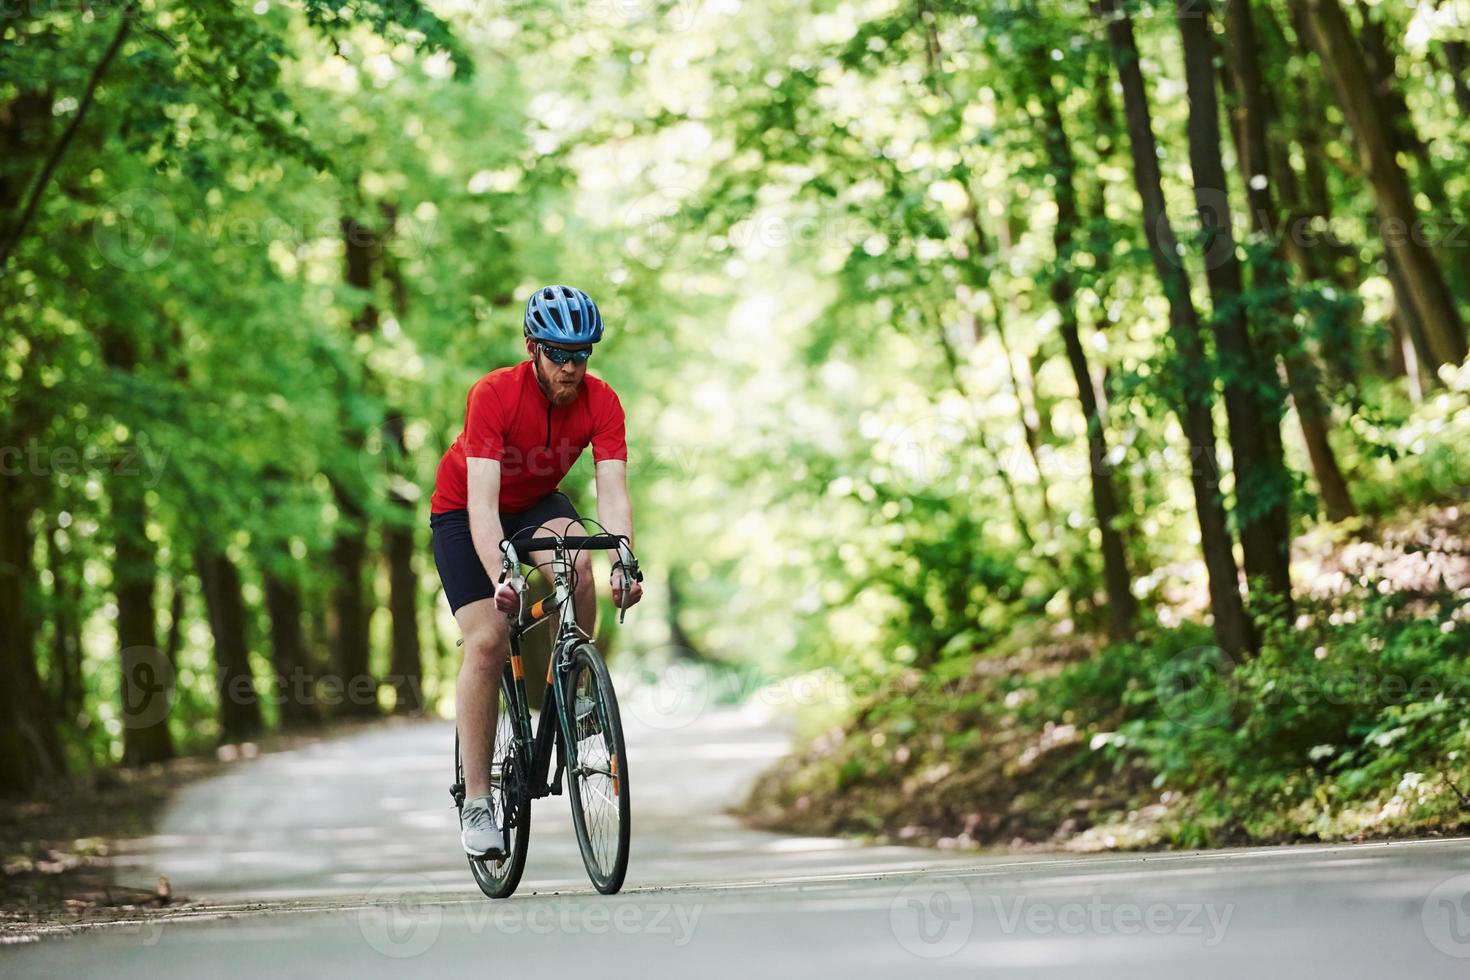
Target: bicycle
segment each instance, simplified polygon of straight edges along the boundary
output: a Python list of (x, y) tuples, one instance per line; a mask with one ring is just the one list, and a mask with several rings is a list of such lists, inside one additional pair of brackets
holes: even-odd
[[(625, 536), (598, 534), (587, 536), (545, 536), (516, 543), (502, 542), (502, 583), (508, 575), (521, 600), (517, 611), (510, 617), (510, 652), (498, 687), (499, 713), (490, 770), (491, 806), (508, 848), (500, 858), (467, 859), (480, 890), (490, 898), (509, 898), (519, 884), (527, 856), (532, 800), (561, 794), (563, 775), (568, 776), (573, 821), (583, 861), (593, 886), (602, 894), (618, 893), (626, 876), (630, 835), (630, 811), (626, 748), (616, 696), (603, 658), (570, 614), (561, 616), (548, 667), (547, 694), (533, 735), (520, 646), (522, 637), (558, 609), (571, 606), (575, 580), (570, 552), (585, 550), (616, 550), (629, 580), (642, 581), (642, 575)], [(526, 587), (518, 554), (552, 550), (553, 594), (526, 607)], [(465, 799), (465, 782), (459, 736), (456, 731), (454, 804), (462, 812)], [(557, 766), (553, 778), (547, 779), (554, 748)], [(619, 607), (619, 623), (628, 607)]]

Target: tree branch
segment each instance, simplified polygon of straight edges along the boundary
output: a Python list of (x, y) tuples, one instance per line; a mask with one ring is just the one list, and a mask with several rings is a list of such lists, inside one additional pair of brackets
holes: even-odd
[(24, 210), (0, 248), (0, 275), (4, 275), (10, 258), (38, 209), (41, 199), (63, 156), (80, 127), (94, 99), (101, 81), (129, 34), (138, 7), (137, 0), (133, 0), (122, 10), (122, 20), (107, 49), (93, 70), (73, 118), (51, 151), (30, 193)]

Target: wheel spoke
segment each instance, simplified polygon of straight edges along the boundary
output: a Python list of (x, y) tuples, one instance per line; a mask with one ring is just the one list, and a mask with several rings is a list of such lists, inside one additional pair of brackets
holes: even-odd
[(574, 797), (574, 812), (584, 856), (594, 882), (601, 891), (606, 887), (615, 890), (620, 886), (626, 859), (623, 805), (625, 801), (620, 760), (621, 736), (612, 707), (612, 693), (590, 658), (579, 658), (571, 676), (567, 702), (573, 708), (573, 763), (570, 768)]

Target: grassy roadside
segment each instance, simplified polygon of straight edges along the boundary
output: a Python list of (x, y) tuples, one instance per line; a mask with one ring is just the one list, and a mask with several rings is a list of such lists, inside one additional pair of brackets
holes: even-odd
[(740, 813), (755, 826), (796, 833), (853, 835), (883, 843), (1086, 850), (1215, 846), (1457, 833), (1470, 827), (1470, 508), (1440, 507), (1338, 539), (1323, 531), (1297, 541), (1293, 556), (1301, 597), (1294, 623), (1267, 633), (1260, 657), (1235, 665), (1213, 647), (1207, 627), (1151, 623), (1138, 643), (1107, 646), (1043, 620), (1024, 623), (1000, 646), (943, 661), (931, 672), (905, 671), (861, 703), (845, 722), (800, 743), (791, 756), (760, 779)]

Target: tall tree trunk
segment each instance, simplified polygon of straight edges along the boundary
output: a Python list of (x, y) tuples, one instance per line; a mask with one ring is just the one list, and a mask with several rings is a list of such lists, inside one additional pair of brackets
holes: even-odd
[[(1416, 160), (1419, 189), (1440, 211), (1440, 221), (1448, 227), (1464, 227), (1462, 216), (1456, 213), (1455, 198), (1447, 192), (1444, 178), (1431, 153), (1429, 145), (1418, 133), (1407, 102), (1398, 84), (1397, 53), (1392, 49), (1385, 26), (1377, 20), (1364, 0), (1357, 0), (1362, 26), (1360, 34), (1365, 62), (1375, 95), (1384, 111), (1384, 116), (1394, 140), (1393, 151)], [(1435, 233), (1435, 253), (1445, 270), (1450, 304), (1456, 295), (1465, 298), (1470, 290), (1470, 251), (1457, 242), (1446, 248)]]
[(1285, 399), (1269, 360), (1257, 353), (1244, 300), (1244, 277), (1233, 234), (1232, 213), (1220, 145), (1221, 130), (1209, 0), (1177, 0), (1178, 23), (1182, 37), (1190, 108), (1188, 134), (1198, 212), (1204, 235), (1205, 268), (1214, 308), (1212, 323), (1224, 393), (1235, 470), (1236, 514), (1244, 553), (1245, 569), (1253, 589), (1264, 585), (1269, 595), (1290, 605), (1289, 555), (1291, 482), (1284, 463), (1280, 437), (1280, 407)]
[(1425, 374), (1420, 363), (1418, 353), (1419, 347), (1411, 337), (1411, 331), (1405, 311), (1399, 309), (1390, 319), (1393, 349), (1389, 358), (1389, 371), (1391, 376), (1401, 376), (1405, 379), (1411, 404), (1422, 405), (1425, 397)]
[(1423, 144), (1414, 128), (1407, 103), (1394, 82), (1396, 71), (1395, 56), (1389, 48), (1383, 26), (1373, 18), (1367, 4), (1360, 0), (1354, 0), (1362, 23), (1359, 35), (1361, 50), (1375, 97), (1385, 112), (1385, 121), (1392, 135), (1395, 152), (1416, 155)]
[(76, 563), (62, 544), (63, 529), (53, 526), (47, 539), (47, 551), (53, 584), (53, 668), (55, 675), (54, 694), (57, 718), (70, 722), (77, 718), (83, 706), (82, 665), (80, 609), (82, 595)]
[(1450, 296), (1443, 272), (1431, 249), (1422, 241), (1422, 228), (1406, 174), (1395, 155), (1395, 138), (1391, 122), (1380, 100), (1376, 97), (1363, 54), (1338, 0), (1291, 0), (1303, 12), (1314, 46), (1357, 140), (1360, 156), (1377, 204), (1384, 244), (1398, 265), (1408, 295), (1400, 299), (1414, 308), (1422, 325), (1434, 365), (1458, 366), (1468, 356), (1463, 324)]
[[(1096, 261), (1090, 278), (1096, 299), (1096, 315), (1090, 319), (1092, 329), (1106, 334), (1112, 325), (1107, 309), (1111, 294), (1109, 283), (1113, 265), (1112, 247), (1116, 239), (1108, 213), (1108, 183), (1102, 180), (1092, 181), (1094, 190), (1082, 205), (1082, 227), (1083, 245)], [(1124, 137), (1111, 89), (1113, 73), (1105, 48), (1095, 67), (1090, 64), (1088, 71), (1089, 85), (1097, 123), (1093, 128), (1095, 149), (1099, 162), (1105, 164), (1111, 161)], [(1111, 365), (1105, 360), (1102, 371), (1091, 379), (1099, 417), (1105, 426), (1109, 417), (1112, 386)], [(1121, 514), (1131, 513), (1133, 490), (1126, 472), (1113, 471), (1111, 475)]]
[(281, 698), (280, 717), (282, 727), (289, 729), (319, 726), (322, 719), (314, 688), (315, 680), (308, 659), (302, 621), (303, 603), (299, 588), (268, 569), (263, 574), (265, 599), (270, 625), (273, 667), (280, 689), (277, 695)]
[(1435, 361), (1430, 346), (1429, 336), (1417, 309), (1405, 303), (1409, 290), (1404, 270), (1394, 252), (1386, 251), (1384, 264), (1388, 278), (1393, 287), (1394, 299), (1393, 317), (1413, 348), (1416, 382), (1421, 388), (1426, 385), (1435, 386), (1439, 384), (1434, 368)]
[[(155, 596), (158, 565), (156, 546), (147, 536), (146, 490), (135, 476), (117, 474), (110, 479), (111, 517), (114, 544), (113, 589), (118, 609), (117, 632), (122, 678), (120, 687), (124, 733), (124, 765), (138, 766), (170, 758), (175, 754), (167, 719), (174, 699), (174, 672), (158, 642)], [(139, 357), (133, 340), (120, 327), (106, 327), (101, 338), (103, 361), (112, 369), (128, 376), (136, 372)]]
[(367, 552), (365, 514), (355, 500), (337, 482), (332, 482), (339, 513), (339, 521), (331, 553), (331, 561), (334, 572), (334, 587), (331, 600), (333, 629), (332, 642), (335, 665), (345, 693), (336, 713), (352, 716), (372, 716), (380, 713), (376, 696), (367, 696), (368, 688), (377, 689), (370, 670), (370, 626), (371, 608), (364, 582)]
[(0, 760), (0, 795), (27, 793), (39, 782), (64, 772), (64, 757), (55, 724), (44, 693), (36, 663), (36, 630), (29, 591), (35, 579), (33, 558), (34, 540), (30, 524), (34, 508), (28, 476), (0, 466), (0, 678)]
[[(1343, 268), (1348, 262), (1358, 266), (1357, 249), (1330, 233), (1333, 210), (1326, 166), (1327, 152), (1321, 122), (1324, 111), (1319, 77), (1303, 70), (1293, 73), (1291, 92), (1295, 102), (1285, 107), (1275, 88), (1263, 85), (1266, 118), (1281, 123), (1267, 132), (1269, 170), (1288, 223), (1281, 233), (1294, 265), (1300, 266), (1305, 281), (1330, 280), (1347, 293), (1356, 290), (1362, 275), (1349, 273)], [(1284, 73), (1295, 56), (1300, 62), (1313, 54), (1302, 18), (1293, 12), (1294, 43), (1289, 39), (1269, 3), (1256, 8), (1267, 58)], [(1328, 230), (1314, 246), (1308, 249), (1303, 240), (1314, 222)], [(1292, 164), (1294, 140), (1303, 168), (1300, 180)], [(1357, 383), (1350, 371), (1340, 373), (1340, 380), (1348, 385)], [(1342, 353), (1343, 364), (1350, 365), (1353, 351), (1350, 347)]]
[(1099, 0), (1107, 25), (1110, 47), (1122, 87), (1135, 180), (1143, 205), (1143, 222), (1152, 260), (1170, 307), (1170, 333), (1181, 365), (1176, 410), (1189, 443), (1192, 485), (1201, 533), (1202, 551), (1207, 571), (1217, 643), (1229, 654), (1244, 655), (1253, 649), (1251, 630), (1244, 609), (1228, 523), (1216, 480), (1218, 457), (1212, 418), (1213, 383), (1203, 347), (1199, 318), (1192, 301), (1189, 280), (1164, 200), (1159, 159), (1132, 21), (1121, 9), (1120, 0)]
[(222, 742), (242, 741), (258, 734), (262, 727), (261, 709), (249, 661), (246, 614), (239, 571), (229, 557), (201, 545), (195, 556), (196, 568), (214, 641), (216, 691), (219, 698), (219, 718)]
[[(1267, 132), (1269, 124), (1266, 93), (1260, 65), (1250, 0), (1226, 0), (1227, 54), (1240, 112), (1234, 129), (1238, 142), (1238, 155), (1243, 168), (1252, 223), (1259, 245), (1282, 241), (1282, 216), (1273, 187)], [(1357, 513), (1328, 436), (1327, 413), (1319, 391), (1316, 370), (1295, 327), (1282, 251), (1278, 244), (1273, 256), (1253, 265), (1257, 285), (1280, 296), (1275, 312), (1279, 326), (1280, 355), (1310, 461), (1329, 519), (1337, 522)]]
[(7, 101), (0, 104), (0, 231), (10, 228), (19, 218), (19, 210), (29, 182), (51, 140), (51, 131), (57, 118), (53, 109), (55, 93), (28, 88), (19, 92)]
[(1446, 68), (1451, 80), (1456, 102), (1462, 118), (1470, 118), (1470, 44), (1463, 40), (1447, 40), (1443, 46), (1444, 59)]
[[(1295, 104), (1284, 108), (1274, 88), (1262, 84), (1263, 117), (1267, 122), (1267, 163), (1281, 222), (1275, 236), (1287, 261), (1298, 270), (1303, 283), (1329, 282), (1344, 295), (1355, 295), (1364, 275), (1357, 248), (1338, 239), (1332, 231), (1332, 205), (1324, 163), (1326, 151), (1317, 121), (1323, 112), (1313, 80), (1303, 72), (1295, 73)], [(1348, 403), (1357, 407), (1361, 352), (1356, 329), (1343, 327), (1315, 336), (1317, 356), (1330, 371), (1336, 386)], [(1290, 42), (1268, 3), (1255, 8), (1268, 60), (1284, 69), (1296, 54), (1304, 59), (1312, 54), (1304, 35), (1305, 27), (1296, 22), (1297, 44)], [(1300, 180), (1292, 161), (1295, 154), (1303, 160), (1304, 168)]]
[[(335, 588), (332, 599), (335, 630), (333, 641), (335, 662), (346, 692), (339, 714), (369, 716), (380, 713), (376, 696), (366, 697), (371, 682), (370, 655), (370, 626), (372, 604), (364, 582), (367, 561), (367, 512), (358, 495), (366, 492), (361, 486), (361, 473), (347, 472), (344, 479), (331, 480), (340, 516), (331, 555), (335, 574)], [(368, 293), (373, 289), (373, 272), (381, 250), (381, 235), (350, 217), (340, 221), (345, 247), (345, 281), (350, 286)], [(375, 332), (378, 324), (378, 308), (369, 300), (353, 319), (353, 333), (361, 337)], [(365, 438), (358, 426), (350, 421), (347, 426), (349, 446), (353, 459), (361, 459)]]
[(423, 694), (422, 655), (418, 616), (418, 576), (414, 569), (413, 561), (416, 550), (414, 528), (415, 508), (413, 502), (396, 484), (404, 478), (396, 471), (405, 455), (404, 429), (405, 419), (395, 414), (384, 423), (383, 432), (387, 443), (390, 474), (389, 501), (400, 516), (383, 523), (384, 549), (390, 576), (390, 611), (392, 622), (391, 681), (396, 697), (394, 711), (400, 713), (420, 714), (426, 707)]
[[(304, 621), (305, 603), (300, 585), (289, 574), (295, 563), (288, 538), (258, 538), (257, 558), (262, 572), (264, 598), (269, 625), (272, 672), (280, 707), (280, 725), (288, 729), (313, 727), (321, 724), (322, 712), (316, 689), (317, 675), (309, 653)], [(283, 506), (290, 473), (281, 466), (270, 464), (263, 471), (264, 488), (263, 501), (267, 515), (273, 515)]]
[(124, 730), (124, 765), (137, 766), (173, 757), (174, 751), (168, 727), (168, 710), (174, 697), (172, 669), (158, 644), (155, 601), (156, 549), (146, 535), (147, 513), (142, 494), (123, 477), (115, 482), (111, 522), (115, 537), (114, 590), (118, 607), (117, 636), (123, 671), (122, 693)]
[[(423, 688), (423, 656), (418, 615), (420, 587), (413, 560), (416, 552), (416, 508), (413, 500), (402, 488), (415, 477), (412, 473), (405, 474), (407, 451), (405, 440), (406, 420), (401, 413), (389, 410), (382, 429), (387, 467), (389, 504), (398, 514), (398, 520), (389, 519), (383, 526), (383, 541), (390, 581), (391, 648), (390, 669), (395, 696), (395, 713), (420, 714), (427, 708)], [(383, 279), (389, 284), (392, 306), (400, 322), (407, 317), (408, 288), (399, 265), (385, 246), (380, 250)], [(379, 207), (386, 226), (385, 239), (397, 232), (397, 207), (386, 203)]]
[[(1324, 100), (1331, 97), (1324, 89), (1325, 81), (1316, 73), (1303, 69), (1294, 74), (1296, 104), (1294, 112), (1282, 112), (1273, 107), (1272, 117), (1292, 120), (1301, 151), (1303, 167), (1303, 191), (1309, 213), (1316, 215), (1330, 215), (1331, 195), (1327, 169), (1326, 139), (1322, 127), (1325, 111)], [(1304, 62), (1312, 56), (1314, 49), (1304, 8), (1300, 4), (1292, 3), (1287, 10), (1295, 39), (1295, 44), (1288, 40), (1270, 5), (1263, 6), (1260, 11), (1269, 41), (1275, 45), (1277, 56), (1274, 61), (1285, 66), (1295, 54)]]
[(670, 565), (667, 581), (667, 619), (670, 642), (674, 649), (675, 656), (682, 659), (700, 662), (706, 659), (695, 640), (687, 632), (683, 624), (684, 604), (682, 587), (679, 583), (682, 569)]
[(1114, 640), (1126, 640), (1135, 633), (1137, 609), (1123, 536), (1116, 526), (1121, 510), (1109, 459), (1109, 448), (1087, 358), (1080, 338), (1075, 296), (1075, 265), (1080, 215), (1076, 185), (1076, 164), (1063, 121), (1053, 75), (1045, 53), (1038, 49), (1029, 60), (1031, 73), (1036, 82), (1042, 109), (1041, 125), (1048, 160), (1056, 185), (1057, 218), (1054, 233), (1056, 267), (1051, 285), (1051, 297), (1060, 317), (1060, 327), (1087, 428), (1093, 508), (1100, 534), (1105, 587), (1108, 599), (1109, 633)]
[[(44, 695), (36, 658), (37, 626), (28, 592), (36, 580), (31, 522), (36, 507), (31, 480), (22, 467), (0, 466), (0, 679), (0, 790), (0, 795), (23, 794), (60, 772), (64, 759), (57, 729)], [(24, 90), (0, 104), (0, 230), (14, 225), (34, 158), (44, 152), (53, 119), (53, 97), (48, 91)], [(38, 429), (33, 419), (23, 419), (24, 406), (11, 404), (3, 414), (14, 428), (0, 433), (0, 446), (23, 447)], [(0, 296), (0, 329), (7, 338), (20, 330), (11, 317), (12, 300)], [(0, 267), (0, 289), (12, 285)]]
[(165, 658), (176, 674), (179, 668), (179, 656), (182, 650), (183, 638), (183, 622), (186, 608), (184, 587), (185, 573), (180, 571), (173, 576), (173, 587), (170, 602), (170, 621), (165, 646)]

